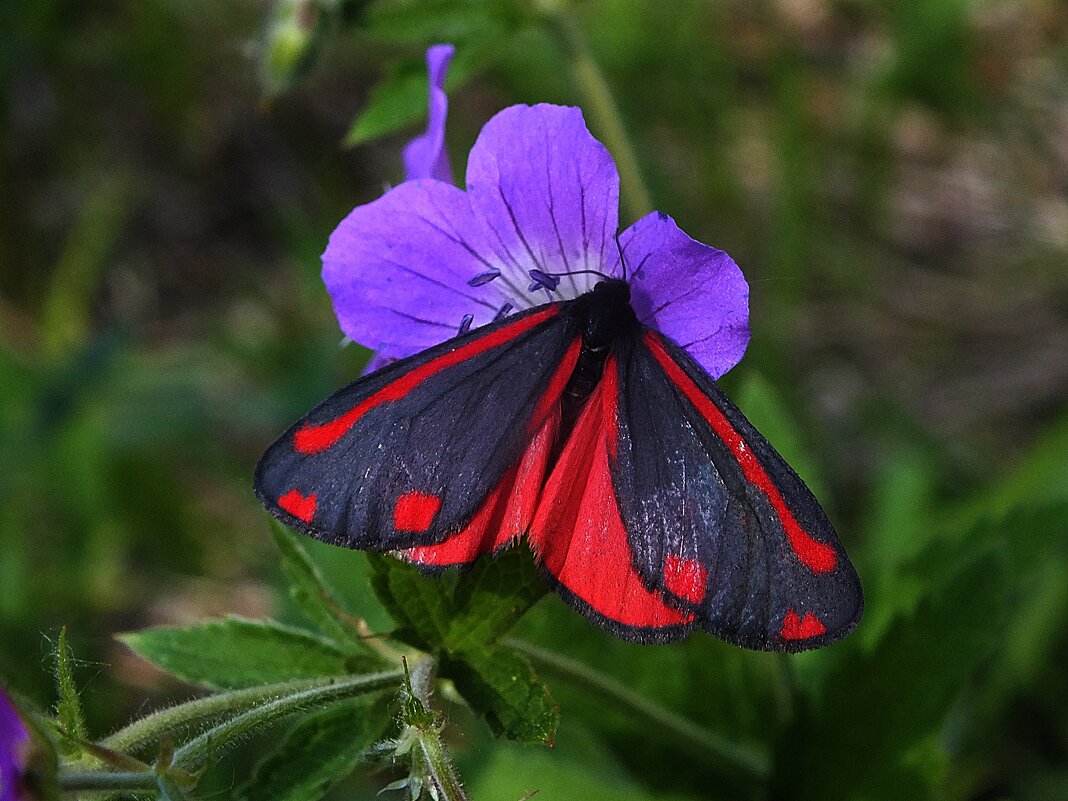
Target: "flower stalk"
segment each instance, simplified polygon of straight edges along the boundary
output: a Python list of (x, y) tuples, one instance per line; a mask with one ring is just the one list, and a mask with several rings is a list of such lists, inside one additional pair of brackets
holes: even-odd
[(155, 790), (157, 786), (157, 777), (153, 771), (130, 772), (126, 771), (94, 771), (62, 770), (56, 775), (60, 792), (113, 791), (111, 792)]
[[(86, 792), (90, 791), (135, 792), (160, 789), (160, 782), (195, 784), (199, 771), (211, 757), (225, 751), (250, 734), (291, 715), (348, 698), (398, 685), (405, 677), (401, 670), (340, 678), (329, 678), (282, 683), (219, 694), (157, 712), (130, 725), (102, 741), (97, 748), (118, 752), (142, 750), (151, 746), (160, 746), (160, 756), (154, 769), (136, 770), (83, 770), (70, 767), (61, 770), (57, 776), (58, 788), (64, 792)], [(175, 750), (170, 744), (175, 734), (196, 723), (223, 717), (228, 717)], [(129, 764), (134, 766), (137, 761), (130, 757)]]
[(133, 753), (156, 746), (169, 735), (174, 735), (191, 726), (242, 713), (261, 704), (307, 690), (336, 684), (336, 677), (318, 679), (308, 679), (260, 686), (215, 694), (156, 711), (132, 723), (100, 741), (101, 746), (118, 752)]
[(292, 693), (252, 709), (213, 727), (176, 750), (173, 759), (173, 766), (184, 769), (196, 768), (201, 765), (210, 757), (227, 749), (252, 733), (291, 715), (333, 702), (397, 685), (404, 679), (403, 671), (395, 670), (334, 680), (328, 684)]
[(428, 777), (432, 780), (441, 801), (468, 801), (468, 797), (463, 788), (442, 743), (438, 731), (420, 733), (419, 742)]
[(602, 137), (607, 148), (613, 154), (620, 176), (620, 200), (625, 214), (632, 219), (639, 219), (652, 211), (654, 207), (640, 169), (636, 155), (608, 82), (592, 54), (580, 26), (567, 10), (561, 10), (548, 16), (550, 27), (567, 54), (576, 85), (583, 99), (583, 107), (596, 122), (595, 127)]
[(423, 787), (433, 788), (432, 796), (442, 801), (468, 801), (468, 797), (453, 767), (440, 736), (443, 727), (439, 716), (430, 705), (430, 694), (433, 687), (436, 664), (430, 658), (415, 662), (409, 670), (405, 659), (405, 683), (403, 688), (401, 720), (404, 728), (396, 743), (394, 754), (399, 757), (410, 753), (411, 765), (409, 777), (392, 785), (392, 789), (408, 788), (412, 798), (418, 797)]

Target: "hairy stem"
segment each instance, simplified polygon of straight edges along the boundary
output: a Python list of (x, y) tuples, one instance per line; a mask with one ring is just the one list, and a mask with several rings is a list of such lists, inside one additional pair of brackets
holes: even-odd
[(196, 768), (211, 756), (227, 749), (243, 738), (288, 716), (333, 702), (397, 685), (404, 680), (404, 672), (398, 670), (334, 679), (331, 683), (292, 693), (251, 709), (212, 728), (185, 744), (175, 752), (173, 762), (176, 767), (185, 769)]
[(159, 710), (137, 720), (102, 740), (99, 744), (114, 751), (129, 753), (156, 746), (165, 736), (175, 734), (190, 726), (241, 713), (261, 704), (312, 688), (330, 685), (336, 681), (335, 677), (316, 679), (305, 679), (218, 693)]
[(766, 755), (733, 743), (635, 692), (617, 680), (575, 660), (515, 638), (506, 638), (501, 641), (502, 645), (527, 657), (538, 666), (580, 687), (622, 706), (696, 752), (711, 754), (725, 765), (749, 778), (764, 779), (768, 776), (769, 766)]
[(422, 766), (412, 765), (416, 769), (421, 769), (424, 778), (432, 783), (441, 801), (469, 801), (440, 737), (439, 715), (431, 709), (430, 697), (436, 675), (437, 664), (431, 659), (421, 659), (411, 665), (405, 687), (406, 701), (402, 717), (415, 741)]
[(419, 743), (427, 770), (428, 776), (434, 781), (442, 801), (468, 801), (468, 798), (455, 772), (439, 736), (436, 732), (420, 732)]
[(61, 770), (57, 776), (58, 787), (62, 792), (91, 791), (131, 791), (154, 790), (157, 785), (157, 777), (152, 771), (139, 772), (77, 771), (69, 770)]

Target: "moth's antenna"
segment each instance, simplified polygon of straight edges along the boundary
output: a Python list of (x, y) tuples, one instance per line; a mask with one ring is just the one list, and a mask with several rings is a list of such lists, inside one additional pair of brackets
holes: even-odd
[(623, 280), (628, 281), (628, 273), (626, 264), (619, 238), (619, 233), (617, 232), (614, 238), (623, 273)]
[(556, 290), (560, 282), (560, 278), (573, 275), (588, 274), (596, 275), (606, 280), (611, 280), (613, 277), (597, 270), (588, 269), (574, 270), (552, 273), (535, 268), (527, 271), (532, 281), (528, 290), (532, 292), (538, 289), (544, 289), (550, 293)]

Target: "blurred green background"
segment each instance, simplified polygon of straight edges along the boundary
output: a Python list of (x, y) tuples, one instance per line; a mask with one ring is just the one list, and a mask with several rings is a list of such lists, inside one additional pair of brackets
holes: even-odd
[[(481, 0), (244, 0), (13, 0), (0, 7), (0, 677), (44, 705), (51, 703), (47, 642), (66, 623), (78, 654), (91, 724), (99, 735), (160, 702), (190, 694), (115, 644), (113, 632), (228, 613), (290, 615), (265, 517), (249, 490), (253, 464), (273, 435), (360, 369), (366, 353), (340, 343), (317, 258), (339, 218), (401, 178), (399, 149), (419, 127), (425, 100), (423, 48), (436, 40), (456, 43), (448, 137), (456, 171), (484, 121), (508, 103), (586, 101), (556, 21), (574, 25), (611, 87), (655, 204), (691, 234), (729, 251), (751, 280), (753, 344), (723, 385), (817, 491), (858, 565), (869, 598), (865, 621), (845, 643), (789, 659), (737, 650), (702, 635), (676, 647), (631, 647), (599, 633), (553, 598), (540, 604), (520, 626), (525, 639), (595, 667), (720, 738), (771, 755), (767, 782), (740, 781), (697, 741), (677, 742), (550, 673), (544, 675), (564, 718), (554, 749), (498, 743), (463, 709), (448, 706), (453, 751), (474, 799), (513, 801), (540, 787), (542, 799), (858, 798), (1068, 799), (1068, 64), (1068, 5), (1050, 0), (671, 0)], [(313, 552), (359, 614), (383, 621), (363, 582), (362, 556), (319, 546)], [(361, 778), (334, 791), (337, 798), (370, 798), (386, 781)]]

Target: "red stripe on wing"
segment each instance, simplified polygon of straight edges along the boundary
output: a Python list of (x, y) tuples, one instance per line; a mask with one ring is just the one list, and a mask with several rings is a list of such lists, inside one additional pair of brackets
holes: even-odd
[(297, 431), (294, 437), (294, 450), (304, 454), (315, 454), (327, 449), (335, 444), (370, 410), (384, 403), (400, 400), (420, 384), (442, 370), (460, 363), (476, 355), (506, 343), (558, 313), (558, 306), (548, 306), (543, 310), (533, 313), (495, 331), (478, 337), (452, 351), (443, 354), (415, 368), (391, 382), (334, 420), (318, 425), (307, 424)]
[(474, 561), (478, 556), (496, 550), (496, 534), (502, 530), (499, 525), (509, 486), (515, 479), (515, 469), (506, 474), (499, 485), (488, 495), (467, 526), (456, 534), (437, 544), (410, 548), (403, 552), (403, 556), (410, 561), (428, 566), (445, 567), (467, 564)]
[(464, 529), (440, 543), (408, 549), (404, 555), (411, 561), (430, 566), (443, 567), (470, 563), (482, 554), (495, 551), (526, 533), (529, 528), (538, 504), (550, 457), (559, 430), (561, 397), (577, 361), (581, 347), (581, 338), (576, 338), (571, 344), (535, 407), (530, 423), (532, 437), (518, 464), (510, 470), (482, 503), (470, 522)]
[(551, 410), (559, 405), (562, 394), (573, 372), (581, 351), (582, 340), (577, 336), (569, 346), (559, 366), (552, 376), (545, 392), (540, 399), (531, 417), (529, 428), (532, 433), (540, 428)]
[(560, 414), (558, 404), (530, 443), (518, 465), (508, 472), (483, 502), (468, 525), (458, 533), (437, 544), (411, 548), (402, 553), (408, 560), (428, 566), (445, 567), (469, 564), (480, 555), (498, 550), (522, 536), (530, 526), (544, 481), (549, 458), (559, 428)]
[(646, 331), (643, 338), (646, 344), (671, 381), (678, 387), (709, 424), (718, 437), (726, 444), (741, 468), (746, 479), (765, 494), (780, 520), (791, 548), (800, 560), (816, 574), (833, 571), (837, 564), (837, 554), (833, 547), (815, 540), (803, 530), (788, 507), (780, 492), (749, 447), (722, 412), (673, 359), (664, 347), (658, 335), (651, 331)]
[(532, 547), (547, 568), (564, 587), (598, 614), (624, 626), (655, 629), (689, 623), (694, 617), (666, 605), (659, 593), (649, 591), (634, 568), (632, 551), (621, 519), (609, 469), (609, 450), (615, 448), (618, 432), (616, 413), (618, 398), (618, 376), (615, 358), (610, 357), (605, 366), (603, 378), (581, 414), (546, 484), (528, 536)]

